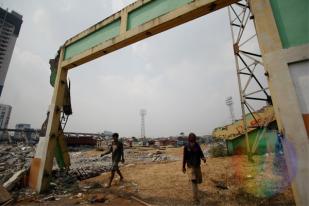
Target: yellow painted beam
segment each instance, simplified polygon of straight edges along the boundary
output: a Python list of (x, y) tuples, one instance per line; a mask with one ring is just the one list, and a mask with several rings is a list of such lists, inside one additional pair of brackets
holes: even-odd
[(197, 18), (215, 11), (239, 1), (240, 0), (193, 0), (178, 8), (135, 27), (131, 29), (128, 29), (128, 15), (138, 9), (155, 0), (139, 0), (134, 3), (126, 7), (117, 13), (109, 17), (95, 25), (80, 33), (65, 42), (64, 48), (68, 48), (79, 41), (83, 41), (91, 35), (96, 35), (96, 32), (100, 32), (103, 28), (112, 24), (120, 19), (120, 27), (119, 35), (115, 36), (114, 35), (115, 30), (112, 29), (107, 31), (114, 34), (110, 34), (112, 38), (104, 41), (86, 50), (63, 61), (61, 65), (63, 68), (70, 69), (99, 57), (107, 54), (124, 47), (174, 27)]
[(52, 100), (49, 111), (50, 112), (48, 122), (46, 133), (45, 137), (41, 137), (38, 144), (36, 148), (36, 153), (31, 165), (30, 173), (29, 178), (29, 185), (38, 192), (43, 192), (47, 190), (49, 186), (49, 182), (52, 170), (55, 151), (56, 141), (61, 132), (59, 129), (60, 123), (60, 116), (63, 103), (64, 95), (65, 88), (67, 79), (67, 70), (61, 67), (61, 59), (63, 58), (64, 50), (62, 47), (60, 54), (60, 58), (59, 61), (58, 68)]

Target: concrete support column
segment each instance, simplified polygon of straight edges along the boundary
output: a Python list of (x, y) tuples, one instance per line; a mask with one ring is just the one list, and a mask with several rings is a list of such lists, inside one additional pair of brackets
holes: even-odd
[(49, 115), (47, 129), (45, 137), (41, 137), (37, 146), (35, 156), (32, 161), (29, 180), (29, 185), (39, 193), (44, 191), (48, 189), (49, 180), (51, 175), (53, 165), (53, 161), (55, 153), (56, 140), (58, 136), (60, 123), (60, 116), (63, 103), (65, 87), (67, 82), (67, 71), (61, 67), (62, 60), (63, 58), (64, 50), (62, 47), (60, 54), (54, 90), (50, 107), (49, 111), (50, 113)]
[(250, 4), (255, 21), (256, 30), (259, 43), (263, 58), (264, 66), (270, 78), (268, 78), (270, 90), (273, 100), (276, 118), (279, 122), (279, 129), (286, 139), (284, 147), (285, 149), (285, 157), (292, 183), (293, 192), (296, 203), (298, 205), (304, 206), (309, 204), (309, 197), (308, 193), (309, 189), (309, 142), (298, 100), (292, 80), (284, 50), (282, 46), (276, 23), (273, 14), (272, 9), (270, 4), (270, 0), (252, 0)]
[(127, 11), (123, 9), (121, 12), (121, 17), (120, 30), (120, 34), (123, 34), (127, 32), (127, 25), (128, 13)]

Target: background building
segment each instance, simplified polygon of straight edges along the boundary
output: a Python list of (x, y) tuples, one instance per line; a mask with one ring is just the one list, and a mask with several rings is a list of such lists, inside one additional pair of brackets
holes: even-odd
[(0, 8), (0, 97), (2, 92), (6, 76), (12, 55), (15, 45), (17, 38), (19, 34), (22, 22), (22, 16), (16, 12), (14, 11), (9, 12), (8, 10), (3, 10), (5, 9)]
[(30, 129), (31, 128), (31, 124), (26, 124), (22, 123), (20, 124), (16, 124), (15, 129), (22, 130), (26, 129)]
[(7, 128), (9, 121), (11, 113), (12, 107), (9, 105), (0, 104), (0, 128), (2, 129)]
[[(30, 124), (26, 124), (22, 123), (20, 124), (16, 124), (15, 129), (18, 130), (22, 130), (22, 132), (19, 132), (15, 131), (14, 135), (14, 139), (16, 140), (20, 140), (24, 139), (24, 140), (29, 141), (31, 138), (31, 133), (28, 132), (31, 130), (31, 126)], [(26, 137), (28, 139), (25, 139)]]
[(20, 131), (15, 131), (14, 134), (14, 138), (13, 138), (15, 142), (23, 142), (29, 145), (34, 145), (38, 142), (39, 138), (39, 134), (38, 130), (31, 128), (31, 124), (26, 124), (22, 123), (20, 124), (16, 124), (15, 129)]
[[(8, 127), (8, 125), (10, 118), (12, 107), (9, 105), (0, 104), (0, 129), (4, 129)], [(8, 132), (0, 131), (0, 142), (9, 138), (9, 136)]]

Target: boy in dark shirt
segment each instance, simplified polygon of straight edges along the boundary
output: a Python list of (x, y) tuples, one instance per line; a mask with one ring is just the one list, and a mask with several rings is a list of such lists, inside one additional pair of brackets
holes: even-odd
[(195, 203), (199, 203), (198, 194), (198, 184), (202, 183), (202, 179), (201, 166), (200, 168), (201, 162), (201, 158), (206, 164), (206, 158), (205, 158), (200, 146), (196, 141), (196, 136), (194, 133), (190, 133), (188, 139), (188, 143), (189, 144), (184, 147), (183, 158), (183, 173), (186, 173), (186, 166), (187, 164), (188, 172), (188, 176), (192, 183), (193, 197)]
[(118, 140), (119, 134), (117, 133), (115, 133), (111, 136), (113, 136), (113, 140), (112, 144), (107, 152), (101, 154), (101, 157), (110, 153), (112, 153), (112, 160), (111, 175), (110, 180), (107, 186), (108, 187), (110, 187), (115, 174), (116, 171), (120, 177), (120, 181), (123, 181), (123, 177), (119, 169), (119, 167), (118, 165), (120, 161), (123, 163), (124, 163), (124, 155), (123, 144), (119, 141)]

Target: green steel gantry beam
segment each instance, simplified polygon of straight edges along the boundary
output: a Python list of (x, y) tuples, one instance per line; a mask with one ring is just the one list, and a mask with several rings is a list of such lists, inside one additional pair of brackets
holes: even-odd
[(145, 0), (143, 1), (138, 1), (126, 7), (120, 11), (82, 32), (65, 42), (64, 47), (64, 57), (61, 64), (63, 68), (70, 69), (74, 67), (90, 61), (94, 59), (131, 44), (189, 21), (197, 18), (234, 3), (239, 0)]

